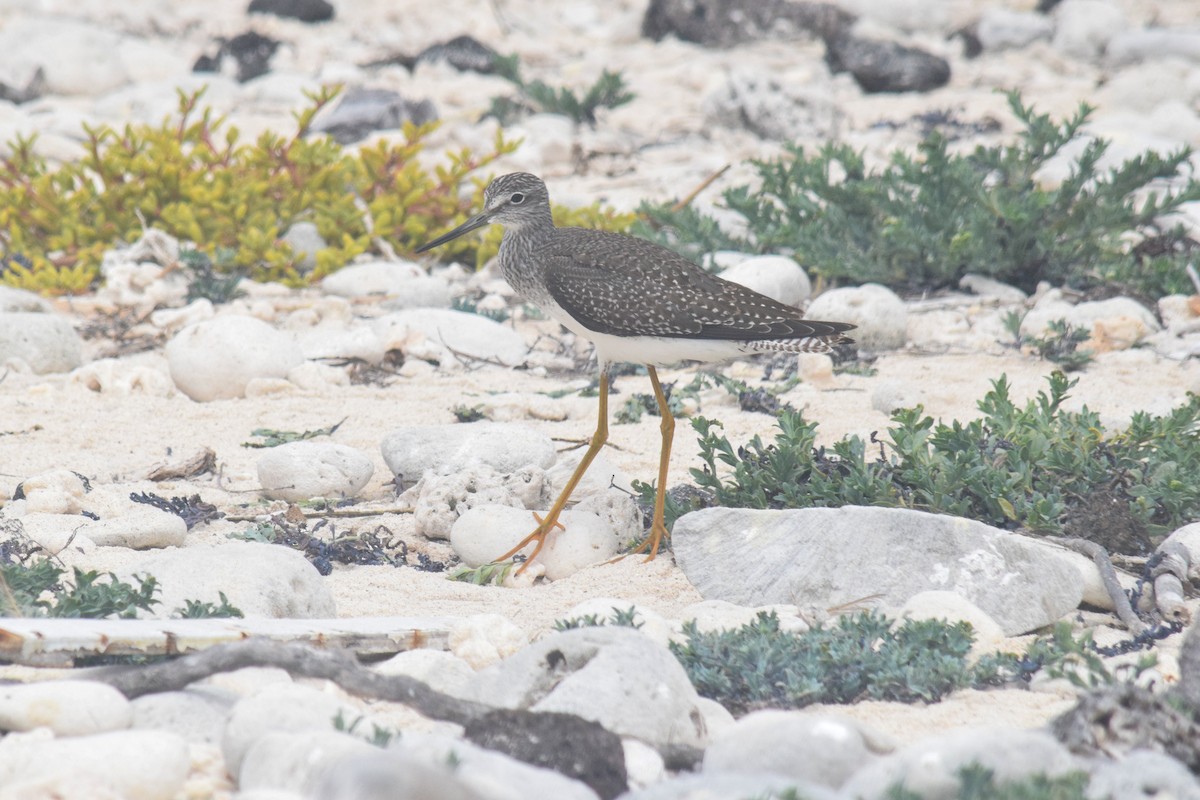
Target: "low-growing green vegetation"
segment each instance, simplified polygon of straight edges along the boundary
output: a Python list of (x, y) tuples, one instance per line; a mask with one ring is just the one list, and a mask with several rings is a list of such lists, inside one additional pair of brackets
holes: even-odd
[(1044, 335), (1026, 337), (1023, 341), (1034, 348), (1035, 352), (1042, 358), (1057, 364), (1067, 371), (1076, 371), (1082, 369), (1094, 359), (1091, 350), (1079, 348), (1090, 336), (1089, 329), (1073, 326), (1061, 319), (1050, 321)]
[[(965, 273), (984, 274), (1031, 291), (1039, 281), (1156, 297), (1173, 292), (1192, 292), (1184, 266), (1196, 256), (1182, 227), (1164, 228), (1161, 220), (1187, 202), (1200, 199), (1200, 183), (1191, 176), (1187, 147), (1162, 156), (1149, 151), (1107, 171), (1098, 167), (1109, 143), (1085, 136), (1084, 128), (1091, 110), (1084, 104), (1073, 117), (1060, 122), (1035, 112), (1013, 91), (1008, 103), (1023, 129), (1012, 144), (977, 147), (966, 155), (952, 152), (949, 140), (935, 131), (922, 141), (915, 155), (896, 150), (885, 168), (869, 171), (861, 154), (845, 144), (829, 143), (811, 155), (794, 145), (780, 158), (752, 162), (759, 181), (724, 191), (723, 204), (746, 221), (737, 231), (690, 207), (644, 204), (635, 231), (693, 256), (718, 250), (792, 254), (824, 280), (858, 283), (874, 281), (905, 291), (955, 286)], [(1039, 169), (1078, 144), (1080, 150), (1069, 175), (1054, 187), (1038, 180)]]
[[(443, 165), (429, 169), (421, 156), (434, 125), (405, 126), (399, 137), (351, 150), (311, 130), (313, 118), (336, 98), (339, 88), (328, 87), (310, 95), (311, 105), (295, 113), (296, 128), (287, 135), (268, 131), (249, 144), (237, 129), (201, 103), (203, 92), (180, 93), (178, 116), (158, 124), (86, 127), (81, 159), (55, 166), (37, 154), (34, 138), (17, 138), (0, 161), (0, 283), (52, 294), (85, 293), (97, 283), (102, 254), (113, 246), (136, 240), (146, 228), (157, 228), (188, 244), (180, 258), (195, 275), (192, 295), (227, 300), (235, 285), (221, 280), (222, 274), (303, 285), (316, 281), (363, 253), (385, 256), (407, 252), (461, 222), (478, 208), (490, 163), (519, 146), (499, 132), (488, 152), (457, 151), (444, 154)], [(597, 205), (579, 209), (553, 208), (558, 223), (623, 230), (631, 224), (633, 215), (618, 215)], [(499, 231), (484, 237), (462, 237), (439, 251), (441, 258), (480, 265), (496, 253)], [(316, 253), (312, 271), (300, 268), (306, 254), (295, 252), (282, 237), (294, 223), (312, 222), (327, 245)]]
[(464, 423), (468, 423), (477, 422), (487, 418), (482, 405), (478, 405), (468, 406), (464, 404), (458, 404), (452, 407), (451, 412), (454, 416), (457, 422)]
[(627, 609), (619, 609), (614, 607), (607, 618), (603, 618), (598, 614), (590, 614), (572, 618), (559, 619), (554, 623), (555, 630), (559, 632), (587, 627), (595, 627), (609, 625), (620, 627), (642, 628), (642, 623), (636, 622), (637, 610), (634, 605)]
[(174, 616), (182, 619), (207, 618), (243, 618), (244, 614), (240, 609), (232, 605), (223, 591), (218, 591), (219, 601), (218, 605), (211, 602), (187, 599), (184, 607), (176, 610)]
[(885, 436), (869, 441), (852, 435), (825, 447), (816, 447), (816, 423), (806, 421), (801, 413), (785, 410), (778, 415), (775, 442), (766, 445), (759, 436), (737, 447), (720, 434), (720, 423), (703, 417), (693, 420), (704, 466), (691, 471), (696, 484), (722, 506), (776, 509), (852, 505), (903, 507), (967, 517), (1003, 528), (1086, 535), (1086, 530), (1073, 531), (1073, 523), (1100, 513), (1120, 518), (1109, 527), (1141, 530), (1140, 550), (1148, 545), (1147, 537), (1165, 533), (1200, 516), (1200, 485), (1191, 477), (1200, 473), (1200, 396), (1191, 395), (1185, 404), (1161, 417), (1139, 411), (1125, 430), (1106, 431), (1097, 414), (1089, 410), (1069, 411), (1062, 407), (1074, 382), (1058, 371), (1048, 378), (1049, 387), (1023, 406), (1013, 402), (1007, 378), (1001, 377), (977, 405), (983, 416), (971, 422), (936, 422), (919, 407), (897, 411)]
[(716, 700), (737, 716), (762, 708), (799, 708), (816, 703), (850, 703), (865, 699), (935, 702), (956, 689), (973, 684), (974, 672), (965, 659), (973, 641), (969, 624), (908, 620), (893, 630), (891, 620), (873, 613), (842, 616), (833, 627), (794, 634), (781, 631), (777, 615), (761, 613), (756, 621), (735, 630), (701, 633), (692, 621), (684, 624), (685, 643), (672, 643), (671, 648), (701, 695)]
[(1005, 327), (1013, 337), (1012, 346), (1016, 348), (1029, 347), (1040, 357), (1057, 364), (1065, 371), (1076, 371), (1082, 369), (1093, 361), (1092, 351), (1079, 347), (1090, 338), (1090, 331), (1085, 327), (1073, 326), (1064, 319), (1051, 320), (1044, 333), (1039, 336), (1023, 335), (1020, 330), (1024, 315), (1015, 311), (1009, 311), (1004, 318)]
[(334, 730), (356, 736), (374, 746), (381, 748), (386, 748), (402, 736), (399, 730), (382, 727), (372, 721), (370, 735), (359, 729), (365, 720), (365, 716), (358, 716), (349, 721), (340, 710), (332, 721)]
[(938, 620), (893, 620), (872, 611), (843, 615), (828, 626), (799, 633), (782, 631), (776, 614), (760, 612), (756, 620), (735, 630), (700, 632), (693, 621), (683, 625), (684, 641), (669, 645), (699, 693), (722, 704), (737, 717), (761, 708), (800, 708), (817, 703), (849, 704), (863, 700), (887, 700), (901, 702), (937, 702), (953, 691), (969, 687), (983, 688), (1027, 681), (1032, 674), (1044, 668), (1051, 677), (1064, 677), (1083, 687), (1110, 683), (1117, 679), (1092, 649), (1089, 634), (1074, 635), (1069, 624), (1060, 623), (1050, 635), (1038, 637), (1023, 654), (993, 653), (973, 663), (967, 657), (975, 638), (969, 623)]
[[(961, 768), (958, 772), (958, 785), (954, 794), (944, 793), (937, 795), (948, 800), (1086, 800), (1089, 777), (1086, 772), (1078, 771), (1053, 777), (1041, 774), (1015, 780), (998, 781), (993, 770), (976, 763)], [(753, 796), (746, 800), (805, 800), (809, 795), (794, 789), (786, 789)], [(886, 795), (887, 800), (925, 800), (925, 796), (906, 788), (902, 782), (890, 787)]]
[(251, 433), (251, 437), (256, 437), (262, 441), (253, 441), (243, 442), (242, 446), (248, 448), (270, 448), (294, 442), (303, 441), (325, 436), (332, 436), (348, 418), (344, 418), (341, 421), (325, 428), (302, 431), (302, 432), (280, 430), (265, 428), (254, 429)]
[(510, 315), (507, 309), (503, 308), (493, 310), (489, 309), (480, 309), (476, 301), (467, 297), (461, 296), (453, 299), (451, 306), (452, 309), (466, 313), (471, 313), (479, 315), (497, 322), (504, 322), (508, 320)]
[(245, 294), (239, 288), (240, 281), (247, 276), (248, 271), (237, 267), (233, 251), (227, 248), (218, 249), (212, 258), (207, 253), (190, 246), (180, 249), (179, 259), (184, 269), (190, 273), (186, 300), (190, 303), (199, 299), (206, 299), (215, 304), (226, 303)]
[[(105, 618), (135, 619), (141, 612), (151, 613), (161, 602), (156, 596), (161, 590), (154, 576), (134, 576), (132, 583), (121, 580), (114, 574), (72, 568), (70, 578), (66, 577), (66, 570), (51, 559), (35, 555), (30, 547), (15, 544), (10, 540), (0, 544), (0, 615), (22, 617), (46, 617), (100, 619)], [(241, 617), (243, 612), (229, 603), (224, 593), (220, 593), (220, 605), (195, 600), (185, 600), (185, 606), (175, 610), (173, 616), (185, 618), (226, 617)]]
[(16, 616), (40, 616), (74, 618), (135, 618), (140, 611), (150, 612), (160, 601), (155, 597), (159, 590), (157, 582), (152, 576), (134, 576), (135, 585), (118, 579), (115, 574), (72, 568), (72, 578), (65, 579), (65, 570), (48, 559), (41, 559), (27, 566), (22, 564), (0, 566), (0, 576), (11, 594), (6, 605), (10, 605), (9, 613), (16, 612)]
[[(996, 780), (994, 771), (975, 763), (959, 770), (959, 785), (954, 800), (1082, 800), (1090, 796), (1087, 792), (1089, 777), (1085, 771), (1078, 771), (1052, 777), (1042, 774), (1016, 780), (1000, 782)], [(923, 796), (899, 784), (890, 788), (887, 800), (924, 800)]]
[(502, 585), (514, 572), (521, 563), (515, 560), (510, 560), (502, 562), (491, 562), (473, 568), (463, 564), (448, 572), (446, 577), (450, 580), (478, 585)]
[(596, 112), (603, 108), (616, 108), (633, 100), (634, 96), (627, 88), (622, 74), (604, 70), (599, 78), (581, 96), (568, 87), (553, 87), (539, 80), (526, 81), (521, 74), (519, 58), (516, 54), (495, 58), (494, 71), (518, 88), (518, 97), (493, 97), (488, 113), (502, 124), (510, 124), (526, 114), (538, 112), (564, 115), (576, 122), (594, 126), (597, 121)]

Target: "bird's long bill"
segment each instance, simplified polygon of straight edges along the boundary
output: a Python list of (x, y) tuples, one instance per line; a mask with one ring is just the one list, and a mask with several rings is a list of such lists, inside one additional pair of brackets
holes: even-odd
[(461, 225), (417, 249), (416, 253), (422, 253), (451, 241), (471, 231), (489, 224), (492, 216), (487, 212), (483, 212), (469, 219)]

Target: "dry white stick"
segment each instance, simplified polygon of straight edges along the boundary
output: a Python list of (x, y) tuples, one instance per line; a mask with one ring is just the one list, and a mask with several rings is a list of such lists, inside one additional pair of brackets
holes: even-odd
[(1137, 616), (1130, 603), (1129, 598), (1120, 584), (1114, 567), (1105, 548), (1093, 542), (1081, 538), (1047, 537), (1048, 539), (1091, 558), (1095, 564), (1118, 617), (1126, 626), (1127, 630), (1136, 635), (1145, 632), (1149, 627)]
[(1191, 567), (1191, 554), (1182, 542), (1169, 539), (1158, 548), (1157, 553), (1163, 555), (1163, 559), (1153, 570), (1155, 606), (1165, 620), (1190, 622), (1190, 613), (1185, 605), (1183, 588)]

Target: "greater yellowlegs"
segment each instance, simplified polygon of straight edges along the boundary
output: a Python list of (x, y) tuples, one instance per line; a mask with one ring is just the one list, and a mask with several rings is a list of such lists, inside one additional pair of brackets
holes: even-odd
[(661, 415), (661, 445), (655, 505), (649, 536), (635, 552), (648, 550), (648, 560), (654, 558), (667, 532), (664, 522), (665, 493), (674, 422), (655, 367), (685, 361), (713, 362), (761, 351), (824, 352), (839, 344), (853, 342), (843, 335), (853, 324), (805, 320), (800, 310), (715, 276), (671, 250), (642, 239), (611, 232), (554, 226), (546, 184), (531, 173), (513, 173), (496, 178), (484, 191), (484, 210), (416, 251), (422, 253), (479, 228), (498, 222), (505, 228), (498, 256), (501, 274), (520, 295), (573, 332), (593, 342), (600, 368), (598, 425), (587, 450), (554, 504), (532, 533), (496, 561), (507, 560), (531, 543), (537, 543), (522, 570), (537, 556), (584, 473), (607, 440), (609, 367), (614, 361), (645, 364)]

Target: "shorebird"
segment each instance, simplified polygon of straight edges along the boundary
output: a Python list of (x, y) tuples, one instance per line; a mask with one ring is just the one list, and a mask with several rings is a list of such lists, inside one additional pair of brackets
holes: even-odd
[(668, 533), (664, 521), (665, 493), (675, 423), (655, 368), (684, 361), (713, 362), (761, 351), (822, 352), (852, 340), (843, 335), (853, 324), (805, 320), (800, 310), (713, 275), (675, 252), (649, 241), (613, 232), (554, 226), (548, 192), (543, 180), (529, 173), (514, 173), (498, 177), (485, 188), (482, 212), (415, 251), (420, 254), (487, 225), (502, 224), (504, 232), (498, 255), (500, 272), (518, 294), (570, 330), (593, 343), (600, 369), (598, 425), (580, 462), (551, 508), (527, 537), (496, 561), (505, 561), (533, 542), (536, 546), (518, 573), (537, 557), (571, 495), (608, 437), (609, 367), (617, 361), (645, 364), (661, 416), (661, 448), (654, 511), (649, 535), (634, 552), (648, 551), (647, 561), (654, 558)]

